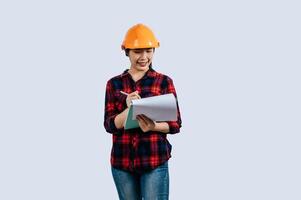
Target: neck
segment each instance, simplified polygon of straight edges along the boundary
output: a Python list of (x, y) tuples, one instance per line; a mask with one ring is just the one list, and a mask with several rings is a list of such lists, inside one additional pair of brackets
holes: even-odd
[(145, 74), (149, 69), (149, 67), (148, 67), (144, 70), (138, 70), (132, 67), (129, 69), (129, 73), (135, 75)]
[(136, 70), (135, 68), (131, 67), (128, 71), (132, 77), (134, 81), (136, 81), (142, 78), (148, 70), (149, 68), (149, 67), (144, 70)]

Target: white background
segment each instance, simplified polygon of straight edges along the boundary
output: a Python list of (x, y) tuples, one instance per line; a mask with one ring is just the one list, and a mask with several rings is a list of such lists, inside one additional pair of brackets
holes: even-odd
[(301, 8), (299, 1), (286, 0), (280, 1), (257, 0), (249, 1), (145, 1), (73, 1), (69, 0), (35, 1), (5, 1), (0, 2), (0, 123), (0, 200), (79, 200), (118, 199), (110, 170), (109, 158), (111, 147), (111, 135), (105, 132), (103, 125), (104, 94), (106, 81), (129, 67), (128, 59), (121, 50), (120, 46), (127, 29), (137, 23), (144, 23), (151, 27), (162, 45), (155, 51), (154, 69), (172, 77), (177, 90), (183, 122), (181, 133), (169, 137), (173, 150), (170, 162), (170, 200), (194, 199), (213, 200), (301, 200), (300, 146), (301, 134), (300, 78), (301, 32), (300, 26)]

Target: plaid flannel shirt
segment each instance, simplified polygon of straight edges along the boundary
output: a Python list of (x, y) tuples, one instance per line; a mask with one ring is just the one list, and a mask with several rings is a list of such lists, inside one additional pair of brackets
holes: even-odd
[[(127, 69), (120, 75), (113, 77), (108, 81), (106, 86), (105, 103), (104, 126), (108, 133), (112, 133), (113, 143), (111, 154), (111, 159), (110, 159), (112, 167), (135, 172), (151, 170), (162, 164), (170, 158), (172, 146), (167, 139), (166, 133), (151, 131), (145, 133), (139, 128), (124, 130), (124, 128), (117, 129), (114, 122), (115, 117), (120, 113), (127, 108), (126, 101), (126, 95), (121, 94), (120, 91), (123, 91), (129, 93), (133, 92), (137, 90), (141, 98), (160, 95), (163, 94), (173, 93), (177, 99), (177, 97), (175, 88), (172, 79), (167, 76), (157, 72), (151, 67), (142, 78), (136, 82), (132, 78)], [(177, 102), (178, 112), (177, 121), (167, 121), (169, 128), (169, 134), (174, 134), (180, 132), (181, 120), (179, 107)]]

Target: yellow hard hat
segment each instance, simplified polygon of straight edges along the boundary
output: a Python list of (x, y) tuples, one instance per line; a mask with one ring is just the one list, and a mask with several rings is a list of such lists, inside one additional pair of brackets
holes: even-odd
[(121, 47), (123, 50), (126, 49), (130, 49), (149, 48), (155, 48), (159, 47), (159, 41), (158, 41), (150, 28), (142, 24), (136, 24), (128, 30), (126, 34), (122, 44)]

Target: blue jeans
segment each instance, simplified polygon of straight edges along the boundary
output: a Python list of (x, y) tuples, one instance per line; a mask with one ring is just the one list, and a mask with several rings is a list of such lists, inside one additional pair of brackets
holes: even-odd
[(142, 173), (137, 173), (129, 172), (118, 169), (112, 167), (112, 173), (113, 177), (120, 200), (168, 200), (169, 192), (169, 181), (168, 162), (166, 162), (155, 169), (150, 171)]

